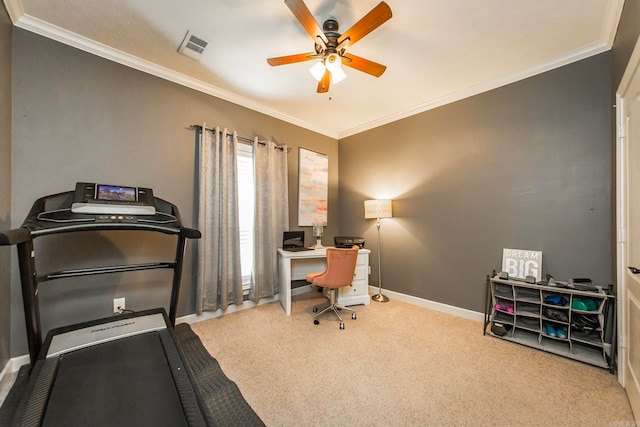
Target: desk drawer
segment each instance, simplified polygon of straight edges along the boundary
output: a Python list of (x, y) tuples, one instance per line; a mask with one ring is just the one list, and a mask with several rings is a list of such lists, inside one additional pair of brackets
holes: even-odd
[(353, 295), (366, 295), (368, 290), (365, 290), (365, 282), (361, 280), (355, 280), (350, 286), (339, 288), (338, 293), (338, 301), (341, 297), (345, 297)]
[(354, 281), (365, 280), (365, 277), (367, 273), (367, 269), (365, 265), (363, 264), (361, 265), (356, 265), (356, 268), (354, 274)]

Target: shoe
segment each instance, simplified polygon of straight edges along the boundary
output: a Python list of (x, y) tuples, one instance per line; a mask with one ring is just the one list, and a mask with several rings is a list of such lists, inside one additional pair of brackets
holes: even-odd
[(558, 328), (556, 331), (557, 335), (558, 338), (563, 339), (567, 339), (567, 334), (566, 330)]
[(567, 299), (563, 296), (559, 295), (549, 295), (545, 297), (544, 301), (546, 304), (560, 306), (564, 306), (568, 303)]
[(546, 325), (545, 328), (546, 335), (550, 336), (551, 337), (555, 337), (557, 336), (556, 331), (551, 325)]
[(513, 304), (509, 304), (508, 306), (502, 305), (498, 303), (497, 303), (494, 305), (495, 309), (502, 311), (505, 311), (509, 313), (513, 314), (514, 312)]
[(572, 303), (572, 308), (575, 309), (583, 311), (593, 311), (597, 310), (598, 306), (598, 304), (593, 300), (589, 298), (575, 298)]

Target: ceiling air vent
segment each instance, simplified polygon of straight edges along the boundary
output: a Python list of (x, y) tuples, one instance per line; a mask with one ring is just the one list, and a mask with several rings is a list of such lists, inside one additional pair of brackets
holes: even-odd
[(200, 60), (204, 55), (207, 48), (210, 42), (203, 38), (194, 34), (190, 31), (188, 31), (181, 45), (177, 51), (181, 53), (186, 56), (196, 60)]

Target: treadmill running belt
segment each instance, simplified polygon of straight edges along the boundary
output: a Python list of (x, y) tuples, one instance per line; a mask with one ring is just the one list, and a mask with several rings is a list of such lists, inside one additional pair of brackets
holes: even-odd
[(186, 426), (187, 424), (158, 332), (152, 332), (116, 340), (60, 355), (58, 369), (42, 426), (100, 426), (104, 425), (123, 426)]

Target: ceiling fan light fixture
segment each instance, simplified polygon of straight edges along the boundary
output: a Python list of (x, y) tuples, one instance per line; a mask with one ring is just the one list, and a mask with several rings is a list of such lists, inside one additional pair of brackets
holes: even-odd
[(336, 53), (331, 53), (324, 60), (326, 68), (332, 73), (336, 70), (342, 69), (341, 68), (342, 61), (340, 56)]
[(346, 73), (342, 70), (343, 69), (339, 67), (332, 71), (331, 72), (331, 76), (333, 85), (334, 84), (336, 84), (343, 80), (347, 77)]
[(309, 69), (310, 72), (317, 81), (321, 81), (325, 72), (325, 67), (324, 63), (321, 61), (319, 62), (318, 62)]
[(330, 53), (324, 60), (324, 64), (326, 68), (331, 74), (332, 83), (336, 84), (346, 78), (346, 74), (344, 72), (341, 67), (342, 63), (342, 59), (339, 54), (335, 53)]
[(344, 59), (349, 67), (366, 73), (379, 78), (385, 70), (386, 66), (352, 55), (345, 55), (346, 48), (351, 47), (358, 41), (384, 23), (392, 17), (391, 9), (385, 1), (381, 2), (344, 33), (338, 33), (339, 25), (336, 19), (332, 18), (326, 20), (321, 28), (303, 0), (285, 0), (286, 5), (306, 32), (314, 41), (314, 50), (310, 52), (271, 58), (266, 59), (270, 66), (276, 66), (314, 60), (322, 58), (322, 62), (311, 67), (310, 72), (318, 82), (317, 93), (328, 93), (332, 80), (334, 84), (346, 78), (341, 66)]

